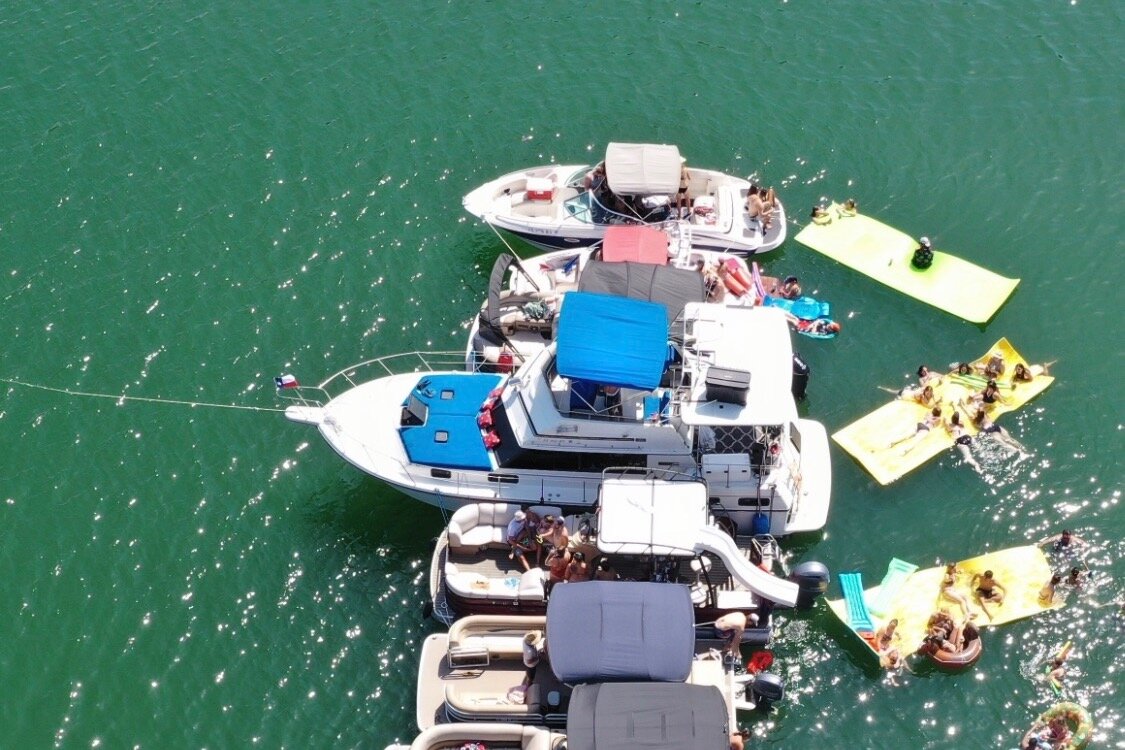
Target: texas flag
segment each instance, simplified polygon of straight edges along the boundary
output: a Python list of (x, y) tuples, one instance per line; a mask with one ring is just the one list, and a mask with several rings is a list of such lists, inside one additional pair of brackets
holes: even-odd
[(301, 387), (296, 377), (291, 374), (285, 374), (275, 378), (275, 384), (278, 389), (295, 388)]

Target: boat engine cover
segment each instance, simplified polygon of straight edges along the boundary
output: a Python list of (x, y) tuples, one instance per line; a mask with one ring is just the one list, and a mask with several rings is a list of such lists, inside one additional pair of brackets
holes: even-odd
[(798, 584), (799, 590), (796, 607), (801, 609), (810, 607), (817, 598), (826, 592), (830, 579), (830, 574), (828, 569), (824, 564), (817, 561), (808, 561), (795, 566), (788, 579)]

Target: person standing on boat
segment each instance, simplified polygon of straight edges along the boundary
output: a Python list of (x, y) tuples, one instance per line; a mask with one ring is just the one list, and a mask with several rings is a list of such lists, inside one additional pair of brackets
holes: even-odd
[(690, 173), (686, 167), (686, 159), (681, 157), (681, 167), (679, 184), (676, 198), (677, 218), (682, 218), (685, 214), (685, 209), (690, 210), (690, 201), (688, 193), (691, 177)]

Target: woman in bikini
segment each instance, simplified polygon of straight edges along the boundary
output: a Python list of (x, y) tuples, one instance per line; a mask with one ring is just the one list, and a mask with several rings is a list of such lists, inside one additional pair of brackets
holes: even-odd
[(1026, 448), (1009, 434), (1007, 430), (996, 424), (987, 416), (985, 409), (981, 406), (972, 418), (973, 424), (978, 430), (981, 435), (992, 435), (995, 440), (1011, 450), (1025, 456), (1029, 455)]
[(958, 573), (955, 563), (951, 563), (946, 566), (946, 571), (941, 583), (940, 596), (959, 605), (963, 612), (966, 619), (970, 617), (969, 604), (968, 600), (965, 595), (957, 591), (955, 587)]
[(889, 443), (888, 448), (892, 448), (902, 443), (907, 443), (907, 446), (903, 449), (902, 454), (905, 455), (914, 447), (918, 441), (926, 435), (941, 422), (941, 406), (934, 406), (930, 413), (921, 422), (917, 423), (914, 431), (895, 440)]
[(960, 420), (960, 414), (955, 411), (945, 426), (947, 431), (954, 440), (955, 445), (960, 452), (965, 462), (980, 471), (981, 467), (972, 455), (970, 449), (972, 442), (972, 438), (969, 434)]
[(677, 214), (678, 217), (684, 215), (684, 209), (690, 209), (690, 202), (688, 192), (691, 176), (685, 165), (685, 160), (681, 159), (681, 171), (678, 191), (676, 200)]
[(967, 405), (975, 404), (986, 407), (996, 403), (1005, 401), (999, 389), (995, 379), (989, 379), (984, 389), (977, 393), (970, 396), (963, 402)]

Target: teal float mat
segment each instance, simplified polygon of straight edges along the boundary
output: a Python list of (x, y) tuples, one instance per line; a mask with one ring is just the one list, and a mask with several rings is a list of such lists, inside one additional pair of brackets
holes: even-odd
[(874, 631), (874, 626), (864, 599), (863, 587), (861, 574), (857, 572), (840, 573), (839, 578), (847, 608), (848, 620), (851, 628), (857, 632), (868, 631)]
[(894, 557), (889, 564), (887, 572), (880, 585), (878, 595), (873, 603), (869, 608), (870, 613), (883, 618), (894, 602), (906, 581), (919, 567)]

